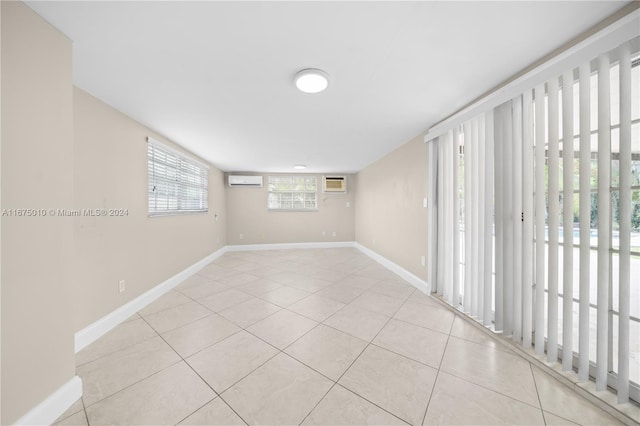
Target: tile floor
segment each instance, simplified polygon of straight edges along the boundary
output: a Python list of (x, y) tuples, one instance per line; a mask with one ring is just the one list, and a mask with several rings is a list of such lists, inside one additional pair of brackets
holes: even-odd
[(77, 372), (84, 382), (84, 396), (57, 421), (62, 425), (143, 424), (229, 425), (370, 424), (457, 424), (620, 424), (615, 419), (454, 314), (354, 249), (318, 249), (227, 253), (98, 340), (77, 355)]

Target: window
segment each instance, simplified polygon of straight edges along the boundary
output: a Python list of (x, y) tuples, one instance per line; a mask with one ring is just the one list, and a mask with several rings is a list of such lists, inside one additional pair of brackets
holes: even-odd
[(148, 137), (148, 211), (150, 216), (186, 213), (208, 212), (208, 167), (198, 161), (188, 158), (174, 150)]
[(317, 180), (316, 176), (268, 176), (268, 208), (271, 210), (308, 210), (312, 211), (317, 210)]

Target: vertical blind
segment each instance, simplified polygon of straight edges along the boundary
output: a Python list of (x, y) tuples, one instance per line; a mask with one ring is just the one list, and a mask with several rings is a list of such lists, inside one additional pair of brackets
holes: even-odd
[(611, 51), (548, 80), (431, 141), (430, 160), (434, 173), (435, 211), (430, 217), (432, 253), (436, 254), (433, 290), (449, 303), (494, 330), (547, 358), (548, 362), (561, 362), (563, 370), (576, 370), (581, 381), (594, 376), (597, 390), (616, 389), (619, 403), (639, 399), (640, 367), (640, 94), (639, 37)]
[(208, 211), (208, 167), (183, 155), (163, 144), (148, 137), (148, 212), (150, 216), (183, 213), (204, 212)]

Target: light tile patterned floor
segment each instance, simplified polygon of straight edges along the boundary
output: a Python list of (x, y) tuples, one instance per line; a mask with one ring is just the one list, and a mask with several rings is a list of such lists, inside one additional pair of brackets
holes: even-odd
[(77, 355), (77, 372), (84, 382), (84, 396), (59, 419), (59, 424), (73, 425), (132, 424), (156, 425), (175, 424), (202, 425), (264, 424), (273, 425), (323, 424), (391, 425), (400, 424), (620, 424), (612, 417), (405, 282), (355, 249), (313, 249), (228, 253), (132, 317)]

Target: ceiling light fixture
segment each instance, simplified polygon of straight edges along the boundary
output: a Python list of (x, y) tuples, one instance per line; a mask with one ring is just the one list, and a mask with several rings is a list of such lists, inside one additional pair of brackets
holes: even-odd
[(294, 165), (293, 168), (297, 170), (302, 170), (306, 169), (307, 166), (306, 165), (298, 164), (299, 165)]
[(329, 77), (327, 73), (319, 69), (303, 69), (296, 74), (294, 79), (296, 87), (301, 91), (307, 93), (318, 93), (324, 91), (328, 86), (328, 79)]

